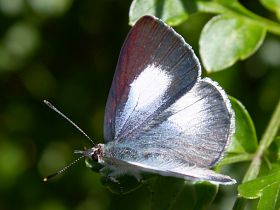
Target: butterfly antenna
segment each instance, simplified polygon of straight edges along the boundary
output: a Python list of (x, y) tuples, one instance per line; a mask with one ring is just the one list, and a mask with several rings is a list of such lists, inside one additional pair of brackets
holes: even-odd
[(86, 156), (84, 155), (81, 156), (68, 165), (64, 167), (58, 171), (43, 178), (43, 181), (46, 182), (50, 179), (66, 171), (67, 170), (76, 163), (80, 160)]
[(57, 113), (65, 119), (77, 129), (89, 140), (91, 141), (94, 146), (95, 144), (91, 138), (79, 127), (71, 120), (65, 115), (60, 111), (53, 105), (48, 101), (46, 100), (44, 100), (44, 103), (51, 109)]

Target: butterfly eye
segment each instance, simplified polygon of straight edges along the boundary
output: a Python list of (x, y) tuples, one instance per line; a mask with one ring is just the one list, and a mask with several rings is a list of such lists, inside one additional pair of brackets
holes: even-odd
[(96, 161), (97, 163), (100, 157), (101, 155), (102, 157), (102, 149), (100, 145), (97, 145), (97, 146), (94, 150), (91, 155), (92, 160)]
[(96, 151), (94, 151), (91, 157), (92, 159), (93, 160), (97, 162), (98, 160), (99, 153), (97, 149)]

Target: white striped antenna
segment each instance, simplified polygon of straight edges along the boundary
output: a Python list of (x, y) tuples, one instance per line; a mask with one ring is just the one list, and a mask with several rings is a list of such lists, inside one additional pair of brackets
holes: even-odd
[(73, 126), (77, 129), (89, 140), (90, 140), (93, 145), (95, 145), (92, 139), (78, 126), (71, 120), (59, 110), (52, 104), (49, 101), (45, 100), (44, 99), (44, 103), (51, 109), (57, 113), (65, 119)]
[(45, 182), (49, 181), (49, 179), (50, 179), (57, 176), (58, 175), (64, 172), (80, 160), (86, 156), (84, 155), (81, 156), (68, 165), (64, 167), (58, 171), (43, 178), (44, 183)]

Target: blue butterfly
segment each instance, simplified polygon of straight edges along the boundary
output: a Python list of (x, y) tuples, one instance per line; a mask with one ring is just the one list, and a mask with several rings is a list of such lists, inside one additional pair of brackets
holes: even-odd
[(180, 35), (159, 19), (152, 16), (142, 16), (130, 31), (122, 48), (106, 105), (104, 128), (104, 138), (105, 144), (98, 144), (88, 150), (76, 152), (97, 162), (103, 166), (100, 172), (110, 171), (109, 177), (116, 181), (121, 175), (130, 174), (140, 180), (143, 172), (155, 173), (164, 176), (176, 177), (194, 181), (207, 181), (218, 184), (235, 184), (235, 180), (228, 176), (217, 173), (209, 169), (216, 165), (222, 157), (234, 131), (235, 119), (229, 100), (223, 89), (215, 82), (208, 78), (201, 79), (201, 69), (198, 59), (191, 48)]

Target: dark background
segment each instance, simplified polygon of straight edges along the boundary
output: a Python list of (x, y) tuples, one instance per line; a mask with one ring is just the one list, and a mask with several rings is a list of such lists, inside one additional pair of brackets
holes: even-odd
[[(94, 209), (147, 209), (150, 191), (147, 187), (143, 187), (133, 193), (124, 196), (111, 194), (99, 181), (99, 174), (91, 172), (82, 161), (76, 165), (64, 174), (47, 183), (42, 183), (42, 177), (59, 169), (76, 158), (73, 154), (73, 149), (83, 149), (84, 146), (91, 147), (91, 143), (86, 139), (75, 129), (44, 105), (43, 99), (48, 99), (79, 125), (96, 142), (102, 142), (103, 119), (105, 103), (121, 46), (129, 29), (128, 22), (128, 14), (131, 1), (127, 0), (82, 0), (78, 1), (66, 0), (49, 1), (45, 0), (0, 0), (0, 210), (12, 209), (35, 210)], [(279, 38), (269, 34), (260, 49), (250, 58), (237, 64), (225, 71), (207, 75), (220, 83), (227, 93), (237, 98), (245, 105), (252, 117), (259, 137), (265, 128), (279, 97), (280, 83), (280, 45)], [(195, 14), (190, 17), (187, 22), (175, 28), (193, 47), (198, 55), (198, 41), (200, 32), (203, 26), (212, 16), (204, 14)], [(253, 11), (268, 18), (275, 18), (258, 4), (253, 3), (245, 5)], [(235, 197), (223, 200), (227, 209), (234, 201)], [(245, 172), (240, 169), (240, 177)], [(223, 187), (219, 195), (223, 193)], [(222, 202), (218, 198), (216, 202)]]

